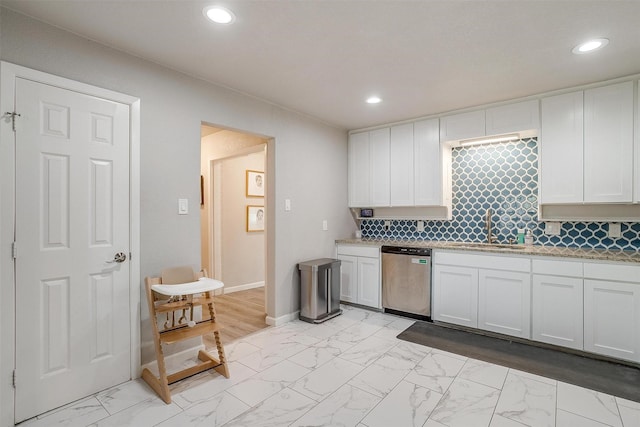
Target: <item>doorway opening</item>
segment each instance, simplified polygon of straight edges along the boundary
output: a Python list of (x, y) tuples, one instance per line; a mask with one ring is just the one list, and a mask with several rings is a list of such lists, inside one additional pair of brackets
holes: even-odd
[[(267, 138), (202, 123), (201, 129), (201, 264), (211, 277), (222, 281), (226, 286), (216, 298), (216, 311), (223, 345), (266, 327), (266, 241), (267, 227), (266, 215), (267, 195), (265, 189), (267, 182)], [(204, 339), (205, 347), (216, 346), (212, 336)]]

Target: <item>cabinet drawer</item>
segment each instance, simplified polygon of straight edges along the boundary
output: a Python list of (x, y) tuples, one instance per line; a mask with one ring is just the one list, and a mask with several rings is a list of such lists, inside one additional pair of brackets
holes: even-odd
[(375, 258), (379, 258), (379, 248), (374, 246), (368, 246), (346, 245), (337, 245), (337, 255), (349, 255), (354, 256)]
[(583, 277), (583, 263), (575, 261), (566, 261), (542, 259), (533, 259), (532, 268), (533, 273), (548, 275), (574, 277)]
[(603, 264), (596, 263), (584, 263), (584, 277), (588, 278), (604, 280), (608, 280), (640, 283), (640, 266), (636, 265)]
[(433, 260), (435, 264), (440, 264), (488, 269), (525, 272), (530, 272), (530, 258), (511, 257), (490, 255), (482, 255), (470, 253), (452, 252), (447, 252), (435, 251)]

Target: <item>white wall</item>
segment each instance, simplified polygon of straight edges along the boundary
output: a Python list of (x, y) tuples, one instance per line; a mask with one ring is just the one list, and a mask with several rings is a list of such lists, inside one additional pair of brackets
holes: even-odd
[[(209, 220), (210, 216), (209, 211), (211, 205), (210, 170), (210, 161), (236, 156), (245, 153), (258, 145), (267, 145), (268, 139), (228, 130), (223, 130), (206, 136), (201, 139), (201, 174), (204, 178), (205, 205), (201, 207), (201, 259), (202, 267), (207, 269), (211, 277), (222, 279), (213, 275), (215, 269), (209, 264), (210, 252), (214, 249), (209, 247), (208, 240), (210, 228)], [(263, 159), (262, 169), (266, 166)]]
[(221, 277), (225, 285), (225, 291), (238, 286), (254, 284), (265, 280), (265, 232), (246, 232), (246, 205), (264, 206), (265, 198), (246, 197), (246, 170), (253, 170), (264, 171), (265, 161), (265, 150), (252, 154), (225, 159), (220, 161), (220, 175), (222, 190), (219, 199), (223, 208), (221, 218), (220, 236), (221, 240)]
[[(197, 209), (191, 209), (189, 215), (177, 216), (177, 198), (188, 198), (192, 207), (199, 205), (200, 154), (200, 123), (205, 122), (274, 138), (269, 144), (268, 167), (275, 172), (268, 177), (269, 196), (273, 202), (268, 211), (267, 313), (270, 318), (285, 316), (299, 309), (299, 281), (295, 265), (302, 260), (333, 255), (335, 239), (350, 235), (355, 227), (347, 209), (347, 132), (218, 86), (201, 81), (106, 47), (3, 8), (1, 18), (0, 51), (2, 60), (138, 97), (141, 101), (141, 251), (140, 255), (142, 277), (158, 274), (163, 267), (186, 264), (200, 268), (200, 219)], [(144, 302), (141, 308), (142, 363), (154, 358), (148, 323), (148, 312)], [(283, 212), (285, 198), (292, 199), (292, 212)], [(322, 231), (322, 219), (329, 220), (329, 231)]]

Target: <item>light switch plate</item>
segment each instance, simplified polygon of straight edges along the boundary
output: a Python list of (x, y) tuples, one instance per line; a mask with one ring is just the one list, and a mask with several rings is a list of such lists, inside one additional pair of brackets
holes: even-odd
[(544, 231), (546, 235), (560, 235), (561, 229), (561, 223), (559, 222), (545, 222), (545, 229)]
[(389, 220), (385, 220), (384, 223), (384, 229), (385, 231), (389, 231), (391, 223), (391, 221)]
[(184, 215), (188, 214), (188, 199), (178, 199), (178, 214), (180, 215)]
[(424, 232), (424, 221), (417, 221), (417, 231), (420, 232)]
[(621, 224), (619, 223), (609, 223), (608, 228), (608, 237), (611, 238), (620, 238), (621, 236)]
[(328, 229), (328, 222), (327, 220), (323, 220), (322, 223), (322, 229), (325, 231), (329, 230)]
[(285, 199), (285, 211), (291, 211), (291, 200), (289, 199)]

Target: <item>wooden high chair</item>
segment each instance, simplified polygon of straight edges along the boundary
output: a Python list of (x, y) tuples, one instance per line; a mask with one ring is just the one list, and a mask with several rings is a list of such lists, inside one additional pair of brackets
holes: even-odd
[[(214, 290), (223, 288), (223, 283), (217, 280), (207, 278), (204, 270), (196, 274), (187, 266), (163, 270), (160, 277), (145, 277), (145, 284), (153, 333), (159, 376), (157, 378), (148, 368), (143, 370), (142, 377), (149, 385), (167, 404), (171, 403), (170, 384), (212, 368), (229, 379), (229, 371), (219, 333), (213, 299)], [(214, 334), (218, 355), (217, 359), (204, 350), (200, 350), (197, 356), (200, 362), (196, 365), (168, 375), (166, 369), (162, 345), (170, 344), (209, 333)], [(210, 319), (194, 322), (194, 308), (199, 306), (208, 308)], [(166, 314), (166, 319), (162, 329), (159, 328), (157, 315)], [(177, 323), (176, 313), (179, 317)]]

